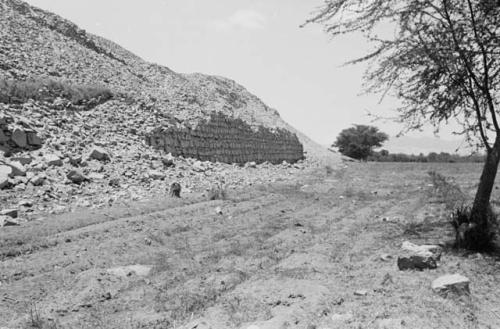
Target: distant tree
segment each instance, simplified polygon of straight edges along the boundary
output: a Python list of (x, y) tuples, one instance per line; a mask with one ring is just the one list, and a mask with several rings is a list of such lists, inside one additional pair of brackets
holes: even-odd
[[(470, 249), (483, 250), (491, 246), (494, 227), (490, 207), (490, 199), (500, 160), (500, 125), (498, 118), (500, 103), (500, 0), (325, 0), (323, 6), (305, 24), (313, 22), (323, 24), (327, 33), (336, 36), (348, 33), (361, 33), (371, 42), (375, 49), (366, 56), (350, 63), (372, 61), (366, 77), (368, 91), (391, 93), (402, 101), (398, 117), (408, 130), (421, 128), (424, 123), (429, 122), (439, 129), (441, 124), (446, 124), (454, 117), (463, 128), (455, 132), (463, 135), (469, 142), (485, 149), (486, 158), (468, 221), (462, 224), (458, 245)], [(381, 33), (381, 25), (395, 29), (389, 33)]]
[(382, 143), (388, 139), (388, 135), (382, 132), (376, 127), (364, 125), (354, 125), (353, 127), (342, 130), (333, 146), (338, 147), (340, 153), (355, 159), (366, 160), (368, 156), (372, 154), (374, 148), (382, 146)]
[(384, 157), (387, 157), (389, 155), (389, 151), (384, 149), (380, 151), (380, 155)]

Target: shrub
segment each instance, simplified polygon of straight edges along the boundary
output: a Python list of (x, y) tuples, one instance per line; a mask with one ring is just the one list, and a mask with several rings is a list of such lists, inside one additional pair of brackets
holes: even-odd
[(451, 217), (451, 223), (455, 231), (455, 247), (471, 250), (480, 251), (488, 251), (493, 249), (496, 236), (497, 218), (492, 209), (488, 206), (487, 217), (482, 226), (477, 225), (478, 222), (482, 222), (475, 219), (470, 207), (466, 207), (462, 206), (455, 209)]
[(49, 78), (39, 77), (23, 81), (10, 79), (0, 79), (0, 103), (23, 103), (31, 99), (38, 101), (52, 101), (58, 97), (65, 99), (76, 105), (80, 105), (91, 100), (98, 100), (98, 104), (106, 101), (113, 97), (111, 90), (105, 87), (97, 85), (82, 85), (72, 84), (66, 81), (60, 80), (56, 80)]

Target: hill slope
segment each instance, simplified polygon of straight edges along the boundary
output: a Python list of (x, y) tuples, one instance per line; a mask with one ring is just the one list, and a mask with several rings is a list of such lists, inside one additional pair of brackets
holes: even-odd
[[(301, 146), (292, 134), (287, 134), (289, 127), (280, 117), (277, 111), (268, 107), (261, 100), (233, 81), (225, 78), (200, 74), (178, 74), (168, 68), (147, 62), (112, 42), (87, 33), (74, 24), (56, 15), (31, 6), (19, 0), (0, 0), (0, 41), (0, 78), (24, 80), (35, 76), (51, 77), (56, 80), (63, 79), (76, 84), (93, 85), (101, 85), (111, 89), (115, 94), (124, 95), (136, 106), (145, 105), (133, 115), (122, 118), (129, 126), (133, 124), (140, 133), (146, 134), (154, 128), (170, 126), (175, 122), (191, 128), (210, 120), (214, 112), (227, 116), (227, 120), (241, 119), (255, 131), (259, 127), (268, 129), (272, 134), (279, 129), (284, 129), (280, 136), (285, 137), (282, 144), (275, 145), (278, 149), (284, 145), (288, 145), (290, 149), (279, 156), (268, 154), (262, 147), (273, 143), (274, 139), (258, 141), (255, 148), (260, 155), (253, 159), (255, 151), (251, 154), (245, 155), (241, 160), (269, 160), (275, 162), (279, 160), (295, 161), (301, 158)], [(309, 154), (314, 157), (317, 145), (304, 136), (299, 138)], [(227, 162), (240, 162), (237, 155), (226, 154)], [(162, 145), (166, 151), (174, 151), (177, 145)], [(222, 158), (212, 155), (201, 160), (222, 160)], [(194, 156), (200, 158), (199, 154), (176, 152), (180, 155)], [(228, 128), (247, 129), (236, 124)], [(192, 136), (185, 143), (193, 143)], [(227, 154), (236, 149), (229, 147)], [(257, 140), (261, 137), (257, 135), (253, 139)], [(209, 144), (202, 147), (210, 148)], [(221, 145), (215, 147), (220, 150)], [(235, 151), (241, 151), (241, 147)]]
[[(205, 191), (215, 184), (231, 187), (270, 182), (294, 174), (307, 167), (307, 163), (291, 165), (306, 154), (308, 158), (321, 157), (323, 150), (280, 118), (279, 114), (235, 82), (226, 78), (199, 74), (179, 74), (165, 67), (147, 62), (111, 41), (87, 33), (65, 19), (17, 0), (0, 0), (0, 201), (2, 208), (15, 207), (21, 199), (27, 199), (38, 208), (20, 208), (22, 218), (35, 219), (48, 212), (66, 212), (78, 207), (104, 207), (122, 200), (147, 199), (153, 195), (164, 194), (172, 182), (180, 182), (184, 193)], [(256, 161), (251, 171), (230, 164)], [(280, 163), (288, 161), (280, 166), (271, 166), (265, 162)], [(214, 161), (219, 163), (200, 162), (195, 159)]]

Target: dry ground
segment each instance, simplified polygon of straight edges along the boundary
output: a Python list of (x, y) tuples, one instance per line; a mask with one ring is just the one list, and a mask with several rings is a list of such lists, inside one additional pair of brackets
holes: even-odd
[[(346, 167), (327, 171), (324, 167), (291, 180), (242, 191), (229, 191), (227, 200), (208, 201), (203, 195), (179, 200), (152, 200), (146, 203), (125, 205), (97, 212), (63, 215), (40, 222), (0, 230), (0, 328), (180, 328), (184, 329), (267, 328), (500, 328), (500, 263), (497, 255), (465, 254), (446, 249), (437, 270), (423, 272), (399, 271), (395, 263), (403, 241), (408, 240), (414, 243), (438, 243), (452, 239), (442, 186), (435, 186), (427, 172), (433, 170), (453, 179), (469, 197), (478, 179), (480, 166), (475, 164), (389, 164), (353, 163)], [(442, 298), (429, 288), (432, 280), (445, 273), (459, 273), (471, 278), (471, 296)], [(121, 276), (106, 270), (118, 267), (138, 264), (152, 267), (149, 273), (126, 271)], [(384, 253), (393, 257), (387, 260), (380, 259)], [(496, 189), (494, 199), (500, 199)], [(223, 214), (215, 213), (218, 206)]]

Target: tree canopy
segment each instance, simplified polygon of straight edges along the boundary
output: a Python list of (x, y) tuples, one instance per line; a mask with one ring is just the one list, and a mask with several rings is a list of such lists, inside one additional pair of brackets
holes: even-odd
[(372, 154), (374, 148), (382, 146), (382, 143), (388, 139), (388, 135), (382, 132), (376, 127), (364, 125), (354, 125), (353, 127), (342, 130), (338, 136), (336, 142), (332, 145), (338, 148), (340, 153), (353, 158), (356, 159), (366, 160), (368, 156)]
[[(371, 69), (366, 73), (367, 90), (392, 94), (402, 101), (398, 117), (407, 129), (419, 129), (427, 121), (437, 127), (453, 118), (457, 119), (463, 128), (459, 133), (472, 143), (478, 141), (487, 148), (491, 147), (491, 134), (496, 135), (500, 130), (496, 114), (500, 95), (500, 1), (493, 0), (327, 0), (317, 14), (308, 21), (323, 23), (327, 32), (334, 35), (356, 32), (363, 33), (373, 46), (373, 52), (351, 62), (372, 61)], [(380, 35), (380, 26), (391, 26), (394, 31), (389, 37)]]

